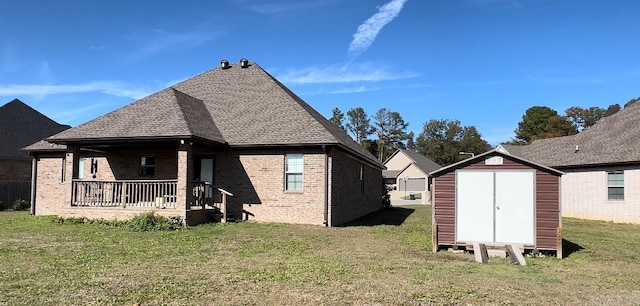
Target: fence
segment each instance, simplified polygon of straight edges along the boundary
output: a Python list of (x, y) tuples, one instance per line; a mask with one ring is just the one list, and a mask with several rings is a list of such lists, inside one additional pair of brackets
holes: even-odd
[(0, 209), (7, 209), (11, 207), (15, 201), (20, 199), (30, 201), (31, 187), (31, 181), (0, 181)]

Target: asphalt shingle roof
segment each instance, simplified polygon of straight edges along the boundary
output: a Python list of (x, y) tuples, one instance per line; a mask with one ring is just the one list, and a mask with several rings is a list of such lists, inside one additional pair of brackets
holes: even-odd
[(376, 158), (354, 141), (343, 131), (330, 122), (281, 83), (255, 63), (250, 63), (245, 69), (238, 64), (232, 64), (226, 69), (219, 67), (215, 68), (76, 127), (49, 138), (50, 141), (63, 144), (75, 141), (122, 139), (195, 137), (214, 142), (245, 147), (271, 145), (297, 145), (330, 144), (340, 145), (359, 156), (381, 167)]
[(432, 172), (441, 168), (442, 166), (431, 160), (425, 156), (419, 153), (412, 151), (401, 149), (399, 149), (415, 162), (416, 166), (422, 170), (426, 174)]
[(571, 167), (587, 165), (596, 165), (640, 162), (640, 102), (631, 105), (615, 114), (604, 118), (591, 127), (575, 135), (546, 139), (537, 140), (528, 145), (515, 149), (510, 146), (504, 146), (510, 154), (534, 161), (538, 163), (553, 167)]
[(70, 127), (67, 125), (61, 125), (17, 99), (15, 99), (10, 102), (0, 107), (0, 158), (10, 158), (27, 159), (31, 158), (27, 152), (20, 149), (26, 146), (64, 130)]

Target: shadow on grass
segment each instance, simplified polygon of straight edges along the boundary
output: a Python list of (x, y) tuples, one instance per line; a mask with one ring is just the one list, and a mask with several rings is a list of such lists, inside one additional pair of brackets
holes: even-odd
[(343, 225), (344, 227), (353, 226), (365, 226), (388, 225), (395, 225), (397, 226), (403, 224), (406, 219), (416, 210), (414, 209), (399, 207), (390, 207), (388, 208), (383, 208), (377, 211)]
[(584, 249), (583, 247), (577, 244), (572, 242), (565, 239), (563, 239), (562, 242), (562, 257), (565, 258), (574, 253)]

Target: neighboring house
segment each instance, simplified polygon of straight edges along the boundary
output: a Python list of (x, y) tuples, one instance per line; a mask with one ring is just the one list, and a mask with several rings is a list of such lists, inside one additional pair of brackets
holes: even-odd
[(419, 153), (402, 149), (400, 149), (395, 152), (386, 160), (384, 164), (387, 170), (383, 170), (383, 175), (385, 183), (389, 188), (390, 200), (395, 200), (415, 198), (421, 199), (423, 204), (427, 204), (431, 202), (429, 190), (429, 173), (442, 167), (441, 166)]
[(382, 208), (382, 170), (384, 166), (340, 129), (331, 123), (258, 65), (242, 59), (237, 65), (222, 61), (220, 66), (134, 102), (112, 112), (60, 133), (27, 148), (37, 160), (36, 191), (33, 196), (36, 215), (51, 214), (65, 217), (80, 216), (91, 218), (126, 219), (149, 210), (165, 216), (178, 216), (190, 224), (199, 223), (210, 217), (225, 220), (224, 216), (234, 215), (239, 218), (260, 221), (337, 226)]
[(26, 152), (21, 150), (21, 148), (69, 128), (69, 126), (59, 124), (17, 99), (14, 100), (0, 107), (0, 200), (5, 208), (10, 207), (13, 202), (18, 199), (29, 200), (32, 171), (32, 157)]
[(562, 206), (563, 216), (621, 222), (640, 223), (640, 105), (633, 104), (613, 115), (601, 119), (598, 123), (576, 135), (554, 138), (537, 140), (529, 145), (523, 146), (501, 145), (497, 149), (559, 170), (565, 173), (562, 180)]

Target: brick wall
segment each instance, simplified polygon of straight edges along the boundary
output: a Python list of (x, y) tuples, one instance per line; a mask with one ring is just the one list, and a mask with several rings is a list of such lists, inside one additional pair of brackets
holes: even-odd
[[(216, 155), (216, 164), (214, 178), (214, 184), (234, 194), (234, 196), (229, 198), (230, 208), (237, 215), (244, 209), (247, 219), (265, 222), (278, 222), (322, 225), (324, 220), (324, 156), (323, 152), (304, 150), (261, 150), (259, 151), (237, 151), (224, 153)], [(285, 154), (304, 153), (303, 191), (285, 191)]]
[(0, 181), (31, 181), (31, 165), (32, 163), (30, 159), (25, 160), (17, 159), (0, 159)]
[[(83, 177), (84, 180), (127, 180), (150, 179), (162, 180), (165, 179), (177, 179), (177, 154), (175, 149), (162, 149), (154, 148), (152, 149), (124, 150), (119, 150), (111, 151), (106, 154), (98, 154), (90, 152), (79, 152), (79, 158), (84, 158)], [(155, 157), (155, 175), (151, 176), (140, 176), (140, 164), (142, 156), (151, 156)], [(92, 160), (97, 163), (98, 172), (95, 175), (95, 179), (91, 171), (91, 164)]]
[[(215, 155), (215, 168), (213, 184), (234, 194), (228, 199), (230, 211), (254, 221), (312, 224), (321, 226), (324, 222), (325, 188), (325, 154), (320, 150), (306, 149), (292, 150), (254, 150), (219, 152)], [(364, 194), (361, 190), (360, 177), (360, 162), (334, 149), (330, 156), (330, 224), (335, 226), (362, 216), (381, 208), (382, 184), (381, 171), (364, 164)], [(62, 154), (56, 157), (41, 157), (38, 162), (37, 177), (37, 195), (36, 214), (53, 214), (65, 217), (81, 217), (111, 219), (126, 219), (153, 208), (109, 208), (73, 207), (70, 202), (71, 186), (74, 169), (72, 152), (67, 152), (65, 162), (65, 180), (62, 181)], [(138, 179), (139, 163), (140, 156), (149, 153), (143, 150), (112, 151), (104, 157), (92, 153), (76, 151), (79, 156), (85, 158), (83, 172), (85, 180), (94, 180), (90, 171), (92, 157), (99, 164), (95, 180)], [(153, 179), (178, 179), (179, 190), (190, 183), (193, 173), (187, 166), (186, 160), (193, 166), (193, 156), (184, 151), (155, 149), (152, 154), (156, 156), (156, 175)], [(303, 191), (285, 191), (285, 155), (304, 153)], [(155, 210), (160, 214), (167, 216), (186, 216), (185, 197), (179, 197), (178, 209)]]
[[(610, 221), (640, 223), (640, 167), (604, 167), (602, 168), (595, 168), (575, 170), (563, 170), (566, 174), (562, 176), (561, 191), (562, 195), (561, 199), (562, 203), (562, 216), (569, 217)], [(614, 171), (617, 170), (624, 170), (624, 184), (625, 199), (618, 201), (609, 201), (607, 190), (607, 171)]]
[[(330, 225), (335, 226), (340, 225), (376, 211), (382, 208), (382, 201), (383, 183), (381, 170), (368, 166), (357, 160), (353, 159), (337, 150), (331, 150), (331, 194), (330, 217)], [(364, 191), (363, 193), (360, 177), (360, 173), (361, 165), (364, 172)]]
[[(159, 215), (168, 217), (173, 216), (186, 217), (185, 205), (178, 205), (177, 209), (138, 208), (132, 207), (79, 207), (71, 206), (71, 185), (74, 170), (79, 171), (77, 161), (75, 167), (73, 161), (73, 153), (67, 152), (54, 155), (48, 154), (39, 157), (37, 164), (37, 184), (35, 214), (40, 215), (57, 215), (63, 217), (84, 217), (92, 219), (120, 220), (129, 219), (144, 212), (153, 211)], [(106, 156), (98, 156), (94, 153), (82, 152), (76, 153), (85, 159), (83, 171), (85, 180), (94, 180), (90, 172), (91, 158), (98, 162), (98, 169), (95, 180), (134, 179), (142, 179), (138, 175), (140, 154), (148, 154), (146, 150), (134, 150), (130, 151), (121, 151), (120, 157), (111, 153)], [(176, 150), (154, 150), (157, 159), (156, 164), (158, 177), (145, 177), (149, 179), (167, 179), (170, 175), (175, 179), (177, 175), (176, 167), (178, 156)], [(64, 181), (62, 178), (64, 170)]]

